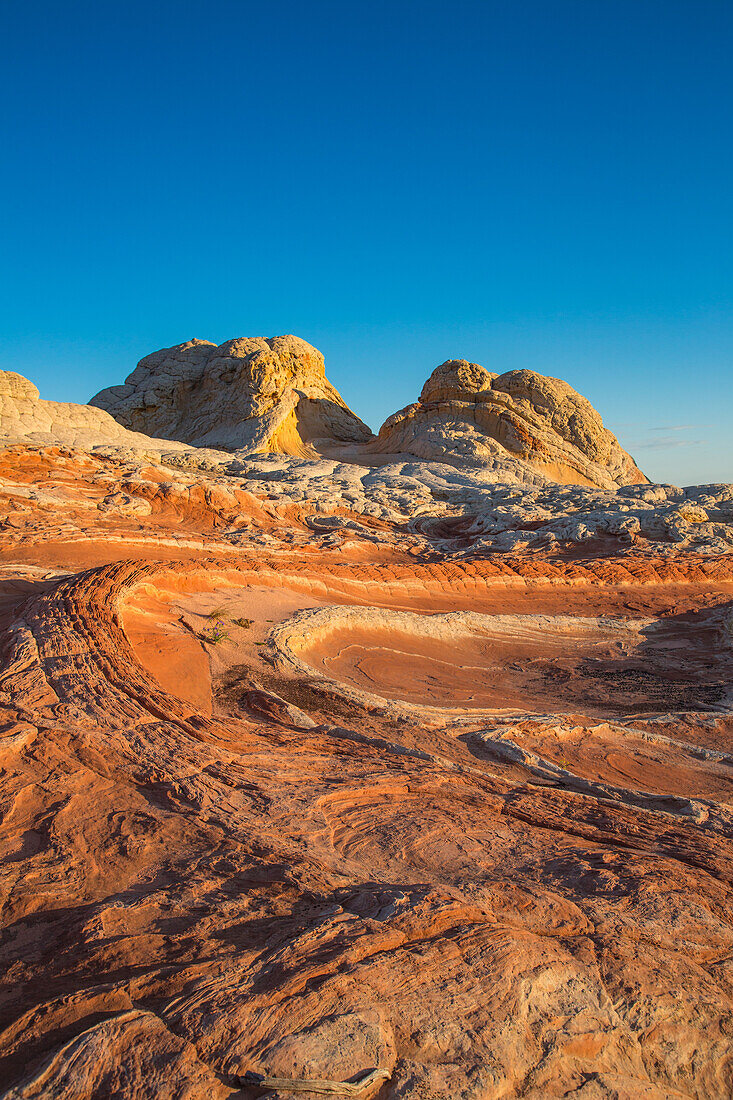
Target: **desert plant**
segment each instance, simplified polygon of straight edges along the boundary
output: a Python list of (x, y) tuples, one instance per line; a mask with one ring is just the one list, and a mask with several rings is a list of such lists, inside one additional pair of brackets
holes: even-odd
[(229, 632), (223, 629), (221, 623), (217, 623), (206, 631), (199, 633), (198, 636), (204, 642), (211, 645), (217, 645), (229, 638)]
[(226, 618), (226, 609), (222, 607), (217, 607), (208, 612), (206, 617), (210, 618), (208, 619), (218, 620)]

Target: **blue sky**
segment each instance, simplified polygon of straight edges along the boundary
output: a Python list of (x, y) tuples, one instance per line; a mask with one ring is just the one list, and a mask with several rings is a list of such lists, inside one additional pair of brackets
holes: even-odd
[(0, 6), (3, 156), (0, 184), (0, 366), (32, 377), (45, 397), (84, 401), (103, 386), (121, 381), (144, 353), (197, 336), (219, 342), (233, 336), (295, 332), (324, 351), (328, 375), (356, 411), (375, 428), (390, 412), (415, 399), (432, 368), (448, 357), (466, 357), (497, 371), (525, 367), (565, 378), (591, 400), (651, 477), (672, 482), (733, 481), (733, 78), (733, 5), (727, 0), (450, 0), (342, 0), (104, 3), (5, 0)]

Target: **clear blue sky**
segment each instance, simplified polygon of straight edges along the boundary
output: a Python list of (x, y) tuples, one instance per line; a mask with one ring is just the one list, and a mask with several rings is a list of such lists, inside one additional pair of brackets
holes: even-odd
[(733, 4), (728, 0), (340, 0), (241, 0), (1, 1), (3, 168), (0, 174), (0, 366), (31, 376), (46, 397), (84, 401), (101, 387), (121, 381), (144, 353), (197, 336), (218, 341), (237, 335), (299, 334), (325, 352), (328, 375), (354, 409), (375, 428), (389, 412), (415, 399), (431, 368), (448, 357), (467, 357), (497, 371), (525, 366), (564, 378), (589, 397), (652, 478), (680, 483), (733, 480)]

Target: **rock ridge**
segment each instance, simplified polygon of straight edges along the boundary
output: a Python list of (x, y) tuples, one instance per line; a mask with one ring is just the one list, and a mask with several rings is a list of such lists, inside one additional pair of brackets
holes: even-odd
[[(108, 413), (100, 408), (68, 402), (58, 402), (41, 399), (37, 387), (18, 373), (0, 370), (0, 436), (4, 442), (21, 442), (29, 444), (61, 445), (88, 450), (108, 446), (130, 450), (161, 449), (161, 440), (127, 429)], [(185, 449), (175, 441), (166, 443), (166, 449), (170, 451)]]
[(86, 406), (41, 400), (36, 386), (15, 372), (0, 372), (0, 433), (9, 440), (90, 448), (105, 446), (147, 449), (186, 450), (238, 453), (242, 455), (279, 454), (305, 459), (336, 458), (343, 462), (372, 467), (408, 458), (481, 471), (484, 480), (497, 484), (541, 484), (549, 482), (614, 490), (619, 487), (648, 484), (648, 480), (607, 427), (591, 403), (564, 381), (524, 369), (497, 374), (466, 360), (449, 360), (437, 366), (425, 383), (418, 401), (392, 414), (376, 436), (348, 407), (326, 377), (323, 355), (301, 338), (290, 336), (237, 338), (218, 345), (197, 338), (143, 357), (124, 384), (101, 390)]

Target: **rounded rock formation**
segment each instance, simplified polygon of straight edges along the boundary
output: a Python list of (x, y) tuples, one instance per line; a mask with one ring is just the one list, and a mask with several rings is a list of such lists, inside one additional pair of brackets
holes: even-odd
[(319, 441), (363, 443), (373, 439), (371, 431), (349, 409), (335, 388), (326, 380), (323, 355), (304, 340), (290, 335), (268, 338), (236, 338), (219, 345), (195, 339), (144, 357), (123, 385), (105, 389), (92, 398), (89, 404), (106, 410), (126, 428), (195, 445), (228, 450), (269, 451), (305, 456), (317, 453)]
[(437, 367), (425, 383), (419, 401), (388, 418), (371, 450), (383, 453), (405, 453), (454, 465), (466, 463), (494, 469), (497, 481), (532, 481), (532, 471), (557, 482), (611, 488), (617, 485), (644, 483), (648, 480), (606, 427), (590, 402), (562, 380), (543, 376), (527, 369), (497, 375), (464, 360), (450, 360)]
[[(31, 444), (68, 446), (85, 450), (108, 446), (138, 450), (159, 446), (159, 442), (139, 433), (129, 431), (102, 409), (68, 402), (59, 402), (40, 399), (38, 387), (16, 372), (0, 371), (0, 438), (4, 442), (21, 442)], [(170, 451), (181, 449), (181, 444), (170, 441), (165, 448)]]
[(22, 375), (12, 371), (0, 371), (0, 399), (7, 398), (25, 401), (35, 401), (39, 399), (40, 393), (37, 387)]

